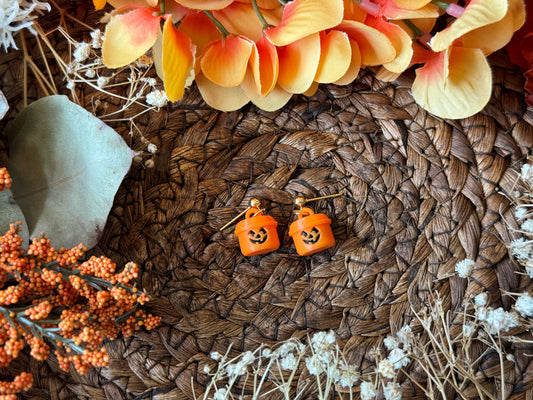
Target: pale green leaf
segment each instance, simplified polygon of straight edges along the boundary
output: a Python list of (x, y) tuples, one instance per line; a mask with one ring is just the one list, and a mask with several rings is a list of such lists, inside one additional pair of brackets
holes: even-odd
[(21, 222), (21, 232), (18, 233), (24, 240), (23, 246), (26, 247), (29, 243), (29, 233), (25, 218), (20, 208), (14, 199), (11, 189), (0, 191), (0, 235), (4, 234), (8, 231), (10, 224), (14, 223)]
[(49, 96), (32, 103), (17, 116), (8, 132), (9, 146), (9, 171), (13, 180), (12, 188), (15, 199), (23, 211), (32, 238), (44, 232), (56, 247), (73, 247), (82, 242), (88, 249), (96, 245), (99, 235), (103, 229), (115, 195), (124, 176), (129, 170), (134, 153), (115, 131), (81, 107), (71, 102), (64, 96)]

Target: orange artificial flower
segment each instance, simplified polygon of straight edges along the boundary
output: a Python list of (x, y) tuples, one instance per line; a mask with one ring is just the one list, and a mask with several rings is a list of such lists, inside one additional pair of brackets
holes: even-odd
[(118, 68), (129, 64), (133, 62), (153, 47), (160, 33), (160, 19), (165, 19), (162, 41), (162, 77), (169, 100), (176, 101), (183, 96), (185, 86), (192, 81), (189, 77), (193, 76), (194, 68), (195, 47), (188, 36), (173, 27), (171, 14), (160, 15), (160, 10), (156, 8), (137, 6), (121, 7), (115, 11), (106, 27), (105, 35), (102, 47), (103, 63), (110, 68)]
[(450, 46), (451, 47), (439, 53), (426, 52), (426, 62), (424, 66), (416, 70), (416, 77), (412, 86), (413, 97), (418, 104), (431, 113), (442, 118), (464, 118), (479, 112), (489, 101), (492, 89), (492, 76), (490, 67), (483, 52), (479, 49)]
[[(460, 16), (447, 27), (441, 31), (437, 32), (431, 40), (430, 45), (433, 51), (440, 52), (445, 50), (452, 45), (455, 40), (474, 30), (501, 20), (506, 15), (508, 8), (508, 0), (471, 0), (463, 11), (459, 11)], [(450, 6), (457, 6), (453, 2)], [(484, 40), (491, 40), (488, 37)]]

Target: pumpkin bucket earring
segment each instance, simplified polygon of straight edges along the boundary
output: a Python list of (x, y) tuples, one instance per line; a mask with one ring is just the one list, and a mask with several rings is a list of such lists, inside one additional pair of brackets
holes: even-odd
[(300, 208), (294, 212), (299, 217), (289, 226), (289, 234), (292, 238), (295, 244), (296, 250), (299, 255), (304, 256), (311, 255), (331, 247), (336, 243), (331, 228), (331, 220), (324, 214), (315, 214), (311, 208), (303, 207), (306, 202), (315, 201), (321, 199), (340, 196), (340, 194), (335, 195), (327, 196), (306, 200), (302, 195), (295, 198), (295, 205)]
[(259, 209), (260, 202), (257, 198), (252, 198), (249, 207), (227, 224), (219, 230), (223, 230), (237, 219), (245, 214), (245, 219), (241, 221), (236, 225), (235, 234), (238, 238), (242, 254), (245, 256), (253, 256), (267, 253), (278, 249), (280, 245), (279, 237), (276, 230), (278, 223), (273, 217), (267, 215), (263, 215), (263, 210)]

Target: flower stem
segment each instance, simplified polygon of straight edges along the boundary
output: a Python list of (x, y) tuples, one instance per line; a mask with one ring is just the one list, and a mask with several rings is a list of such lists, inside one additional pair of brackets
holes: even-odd
[(270, 26), (264, 17), (259, 8), (257, 2), (257, 0), (252, 0), (252, 2), (253, 8), (255, 12), (263, 26), (263, 29), (266, 29), (270, 27)]
[(415, 37), (416, 38), (420, 37), (424, 35), (424, 32), (417, 27), (410, 19), (406, 19), (402, 21), (412, 30)]
[(203, 11), (212, 21), (216, 26), (217, 28), (221, 33), (223, 37), (224, 38), (225, 38), (230, 35), (229, 31), (223, 26), (221, 22), (216, 19), (211, 12), (207, 10), (203, 10)]
[(159, 3), (160, 9), (160, 13), (161, 15), (165, 14), (165, 0), (160, 0)]
[(444, 10), (447, 10), (450, 5), (450, 4), (444, 1), (440, 0), (431, 0), (431, 3)]

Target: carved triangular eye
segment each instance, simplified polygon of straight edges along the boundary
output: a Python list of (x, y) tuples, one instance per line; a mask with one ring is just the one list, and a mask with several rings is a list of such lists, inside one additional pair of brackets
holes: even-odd
[(257, 232), (253, 231), (255, 230), (249, 230), (248, 235), (250, 242), (254, 243), (255, 244), (261, 244), (265, 242), (268, 238), (268, 234), (267, 230), (263, 227)]
[(320, 239), (321, 235), (320, 236), (320, 231), (317, 227), (313, 227), (309, 233), (305, 231), (301, 231), (303, 232), (301, 233), (303, 242), (307, 244), (313, 244), (317, 243)]

